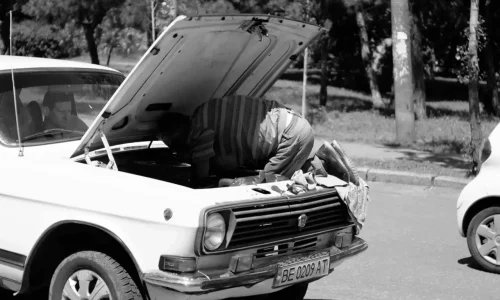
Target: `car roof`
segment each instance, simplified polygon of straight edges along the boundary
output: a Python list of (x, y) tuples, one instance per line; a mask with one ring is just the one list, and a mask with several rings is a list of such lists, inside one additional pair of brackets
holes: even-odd
[(111, 68), (99, 65), (89, 63), (58, 59), (42, 58), (34, 57), (18, 56), (0, 55), (0, 72), (13, 69), (17, 70), (22, 69), (39, 69), (48, 68), (52, 69), (57, 68), (65, 69), (69, 68), (102, 70), (121, 73), (121, 72)]

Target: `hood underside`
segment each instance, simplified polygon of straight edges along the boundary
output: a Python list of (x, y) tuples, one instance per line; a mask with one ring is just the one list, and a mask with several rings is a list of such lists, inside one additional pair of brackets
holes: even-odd
[(262, 97), (278, 78), (312, 41), (321, 34), (322, 28), (310, 24), (279, 17), (264, 15), (237, 15), (233, 16), (203, 16), (189, 17), (181, 16), (172, 22), (144, 55), (115, 93), (86, 133), (72, 157), (83, 154), (86, 146), (91, 151), (104, 147), (101, 139), (94, 138), (100, 128), (111, 146), (126, 143), (156, 140), (159, 120), (169, 112), (179, 112), (190, 116), (196, 107), (213, 98), (219, 98), (232, 95), (244, 95), (256, 97)]

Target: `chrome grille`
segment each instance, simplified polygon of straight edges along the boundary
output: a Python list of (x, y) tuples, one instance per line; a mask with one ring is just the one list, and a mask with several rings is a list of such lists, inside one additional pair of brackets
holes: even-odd
[[(323, 231), (338, 228), (352, 224), (346, 206), (335, 192), (331, 192), (307, 196), (296, 196), (285, 202), (273, 203), (266, 203), (249, 206), (233, 208), (231, 210), (235, 218), (236, 225), (228, 246), (226, 249), (231, 249), (250, 246)], [(299, 217), (304, 213), (307, 217), (306, 225), (302, 228), (299, 227)]]

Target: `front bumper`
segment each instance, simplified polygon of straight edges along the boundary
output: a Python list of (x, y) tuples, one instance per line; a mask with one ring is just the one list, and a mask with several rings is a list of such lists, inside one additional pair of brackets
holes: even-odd
[(466, 237), (466, 233), (464, 230), (464, 219), (471, 206), (478, 201), (487, 197), (488, 197), (488, 194), (485, 183), (489, 176), (485, 176), (484, 169), (476, 177), (463, 188), (457, 200), (457, 218), (458, 232), (462, 237)]
[[(226, 270), (212, 273), (204, 272), (198, 272), (191, 274), (179, 274), (160, 271), (145, 273), (143, 276), (144, 281), (149, 285), (156, 287), (160, 287), (185, 294), (203, 294), (232, 288), (246, 286), (246, 287), (254, 285), (266, 280), (272, 279), (276, 276), (278, 263), (295, 258), (301, 258), (305, 256), (312, 256), (320, 252), (330, 251), (330, 263), (329, 274), (341, 262), (346, 259), (350, 258), (368, 249), (368, 245), (363, 239), (355, 237), (349, 246), (342, 248), (332, 247), (327, 249), (323, 249), (310, 253), (295, 254), (277, 259), (267, 266), (236, 274)], [(308, 282), (322, 278), (317, 277)]]

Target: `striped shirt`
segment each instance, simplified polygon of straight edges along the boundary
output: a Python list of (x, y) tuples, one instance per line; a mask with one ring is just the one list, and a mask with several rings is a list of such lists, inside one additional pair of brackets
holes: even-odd
[(245, 96), (232, 96), (220, 99), (212, 99), (198, 107), (193, 114), (189, 141), (192, 151), (192, 161), (195, 162), (215, 157), (215, 164), (225, 164), (224, 168), (233, 169), (242, 166), (253, 168), (260, 168), (264, 166), (273, 152), (277, 150), (280, 134), (285, 128), (278, 128), (279, 119), (287, 116), (286, 110), (280, 108), (286, 108), (275, 101)]

